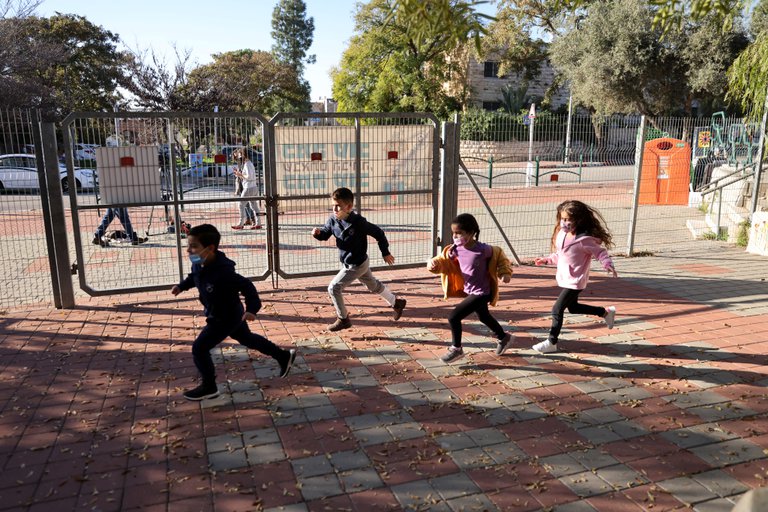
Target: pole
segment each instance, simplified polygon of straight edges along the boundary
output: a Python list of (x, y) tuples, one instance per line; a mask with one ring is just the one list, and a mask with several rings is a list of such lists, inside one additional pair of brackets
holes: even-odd
[(569, 97), (568, 115), (567, 122), (566, 138), (564, 159), (564, 163), (568, 165), (569, 161), (571, 148), (571, 134), (572, 112), (572, 94), (570, 94)]
[(526, 170), (526, 187), (530, 187), (531, 176), (533, 173), (533, 146), (534, 134), (535, 112), (535, 104), (531, 104), (529, 115), (529, 143), (528, 160)]
[(634, 185), (632, 203), (629, 226), (627, 255), (631, 257), (634, 251), (634, 242), (639, 204), (640, 183), (642, 171), (642, 165), (645, 141), (647, 133), (646, 117), (643, 115), (641, 118), (640, 125), (638, 129), (636, 144), (634, 174)]
[(766, 129), (766, 125), (768, 122), (768, 90), (767, 88), (760, 128), (760, 132), (757, 155), (755, 165), (755, 172), (753, 182), (753, 191), (751, 205), (751, 214), (754, 214), (757, 210), (761, 180), (762, 164), (764, 153)]

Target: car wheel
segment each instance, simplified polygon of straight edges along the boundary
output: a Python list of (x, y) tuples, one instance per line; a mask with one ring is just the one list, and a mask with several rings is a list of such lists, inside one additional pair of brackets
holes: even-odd
[[(61, 180), (62, 191), (64, 192), (68, 192), (69, 190), (69, 186), (68, 177), (66, 177)], [(76, 191), (79, 192), (82, 190), (81, 182), (80, 181), (76, 179), (75, 181)]]

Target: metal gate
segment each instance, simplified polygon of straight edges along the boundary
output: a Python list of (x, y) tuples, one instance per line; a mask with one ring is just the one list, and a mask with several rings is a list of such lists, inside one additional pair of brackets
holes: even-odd
[[(355, 193), (355, 209), (370, 221), (384, 229), (397, 267), (411, 267), (421, 265), (434, 254), (437, 238), (440, 140), (438, 119), (429, 114), (292, 113), (276, 115), (270, 122), (273, 145), (269, 152), (274, 158), (269, 159), (270, 197), (269, 204), (274, 228), (274, 265), (277, 275), (287, 278), (328, 274), (339, 270), (338, 252), (333, 241), (319, 242), (309, 235), (313, 227), (321, 226), (332, 212), (330, 194), (338, 187), (348, 187)], [(375, 244), (370, 244), (369, 254), (372, 268), (385, 266)]]
[[(76, 266), (80, 288), (92, 296), (167, 289), (189, 272), (182, 225), (211, 223), (222, 233), (221, 249), (236, 262), (239, 273), (256, 280), (285, 278), (332, 273), (338, 268), (337, 252), (332, 243), (319, 243), (309, 234), (313, 226), (323, 225), (330, 211), (330, 194), (336, 187), (347, 186), (355, 192), (357, 210), (386, 231), (398, 267), (420, 265), (434, 253), (436, 245), (440, 143), (437, 118), (427, 114), (278, 114), (269, 122), (257, 113), (81, 113), (71, 115), (63, 122), (63, 138), (68, 170), (69, 190), (76, 255)], [(235, 197), (232, 152), (239, 147), (248, 153), (264, 185), (256, 197)], [(250, 202), (264, 215), (261, 229), (233, 229), (240, 221), (240, 203)], [(104, 236), (97, 230), (103, 217), (110, 214), (115, 218)], [(129, 233), (126, 239), (109, 236), (116, 230)], [(378, 258), (371, 252), (374, 269)]]
[[(190, 266), (186, 256), (184, 224), (210, 223), (218, 227), (222, 235), (221, 247), (226, 254), (237, 262), (237, 271), (250, 278), (263, 281), (269, 274), (268, 230), (234, 230), (230, 227), (239, 223), (239, 203), (246, 201), (265, 201), (266, 190), (256, 197), (242, 198), (235, 195), (233, 151), (238, 148), (246, 150), (257, 169), (264, 170), (265, 119), (257, 113), (76, 113), (67, 117), (63, 123), (63, 135), (70, 180), (77, 185), (69, 188), (76, 253), (76, 268), (81, 289), (94, 296), (130, 292), (168, 289), (189, 272)], [(103, 237), (95, 236), (102, 217), (111, 212), (116, 217)], [(90, 169), (95, 181), (86, 185), (77, 179), (84, 169)], [(122, 238), (114, 231), (134, 231), (135, 238)], [(130, 229), (122, 221), (129, 221)]]

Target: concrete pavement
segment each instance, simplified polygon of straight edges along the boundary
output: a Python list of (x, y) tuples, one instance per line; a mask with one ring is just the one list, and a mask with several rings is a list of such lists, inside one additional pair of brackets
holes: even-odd
[(323, 330), (334, 314), (326, 292), (328, 277), (285, 281), (277, 291), (257, 282), (265, 307), (252, 327), (280, 345), (298, 348), (297, 366), (287, 379), (279, 379), (274, 362), (228, 341), (215, 351), (222, 396), (197, 404), (183, 400), (180, 392), (196, 383), (189, 345), (204, 320), (194, 292), (176, 298), (164, 293), (80, 299), (76, 310), (13, 308), (0, 315), (0, 511), (96, 510), (203, 511), (279, 510), (298, 511), (342, 510), (659, 511), (670, 510), (729, 511), (742, 492), (765, 485), (768, 474), (768, 367), (766, 363), (768, 293), (766, 260), (718, 242), (702, 242), (698, 249), (616, 261), (621, 278), (615, 281), (596, 271), (583, 302), (617, 306), (617, 322), (613, 331), (594, 318), (568, 315), (559, 353), (539, 356), (528, 348), (547, 334), (548, 314), (556, 294), (553, 269), (519, 267), (511, 284), (502, 286), (502, 299), (494, 314), (516, 337), (515, 347), (498, 358), (483, 326), (472, 318), (465, 322), (465, 349), (469, 356), (450, 366), (438, 361), (450, 338), (446, 317), (455, 303), (442, 301), (438, 278), (418, 269), (378, 274), (409, 302), (403, 318), (395, 323), (383, 301), (356, 285), (347, 294), (354, 328), (333, 334)]

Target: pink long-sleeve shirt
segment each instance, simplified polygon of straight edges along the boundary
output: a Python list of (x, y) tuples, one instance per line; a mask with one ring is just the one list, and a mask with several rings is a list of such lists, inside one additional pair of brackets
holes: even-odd
[(592, 258), (597, 259), (607, 271), (613, 268), (613, 262), (607, 251), (602, 245), (600, 240), (594, 237), (586, 235), (578, 235), (574, 237), (568, 237), (566, 232), (561, 230), (556, 237), (556, 245), (557, 251), (547, 256), (547, 264), (557, 264), (556, 280), (558, 285), (563, 288), (581, 290), (586, 288), (589, 278), (590, 267)]

